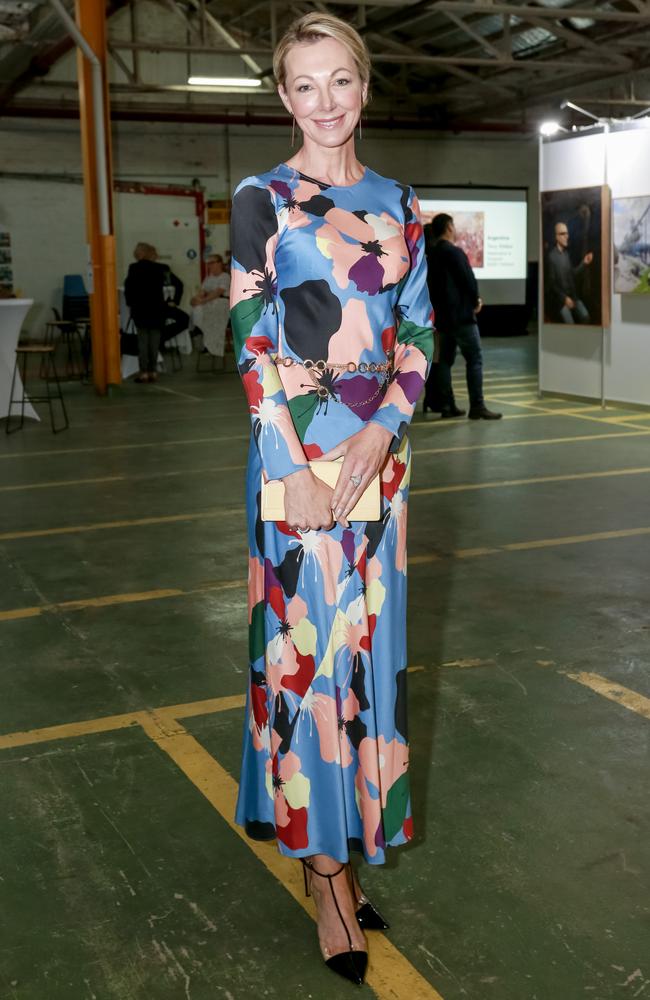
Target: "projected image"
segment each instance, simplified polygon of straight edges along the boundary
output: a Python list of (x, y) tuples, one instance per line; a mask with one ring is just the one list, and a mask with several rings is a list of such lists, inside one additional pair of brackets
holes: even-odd
[(601, 326), (609, 324), (609, 188), (599, 186), (541, 193), (541, 225), (543, 248), (543, 288), (544, 320), (549, 323), (589, 326)]
[[(473, 269), (484, 268), (485, 256), (485, 213), (481, 211), (472, 212), (458, 211), (453, 214), (454, 224), (456, 232), (456, 243), (467, 255)], [(422, 211), (422, 220), (425, 224), (432, 221), (443, 209), (430, 211)]]
[[(526, 277), (527, 267), (526, 241), (527, 237), (527, 206), (525, 200), (498, 200), (493, 196), (478, 200), (473, 191), (474, 198), (420, 198), (420, 207), (424, 223), (429, 222), (437, 215), (443, 213), (450, 215), (453, 219), (457, 237), (457, 244), (467, 255), (478, 280), (492, 282), (524, 281)], [(489, 296), (489, 288), (481, 287)]]
[(650, 294), (650, 195), (638, 197), (614, 199), (613, 206), (614, 278), (614, 293)]

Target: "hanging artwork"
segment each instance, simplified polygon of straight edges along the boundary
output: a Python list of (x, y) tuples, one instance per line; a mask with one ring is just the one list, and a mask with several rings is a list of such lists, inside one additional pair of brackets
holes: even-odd
[(11, 295), (13, 291), (13, 277), (12, 260), (11, 239), (10, 232), (5, 229), (0, 229), (0, 297), (6, 297)]
[(564, 325), (607, 326), (610, 320), (610, 194), (607, 186), (541, 192), (541, 225), (543, 260), (543, 309), (545, 322)]
[(613, 199), (614, 293), (650, 294), (650, 195)]

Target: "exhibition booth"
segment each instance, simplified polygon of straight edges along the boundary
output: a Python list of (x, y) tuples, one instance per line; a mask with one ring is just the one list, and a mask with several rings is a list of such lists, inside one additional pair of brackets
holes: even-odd
[(540, 217), (539, 384), (541, 392), (566, 394), (595, 400), (650, 405), (650, 128), (647, 120), (606, 123), (539, 141)]

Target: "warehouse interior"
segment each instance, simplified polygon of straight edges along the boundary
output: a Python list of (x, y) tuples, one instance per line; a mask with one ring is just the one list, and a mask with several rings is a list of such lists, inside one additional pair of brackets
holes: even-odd
[[(371, 934), (369, 971), (359, 995), (387, 1000), (604, 1000), (650, 995), (649, 807), (650, 719), (648, 447), (650, 396), (635, 387), (603, 393), (619, 324), (632, 323), (640, 344), (650, 327), (644, 296), (624, 296), (614, 324), (575, 331), (563, 350), (545, 332), (538, 286), (542, 238), (539, 209), (544, 149), (623, 128), (642, 133), (650, 121), (650, 7), (645, 0), (391, 0), (281, 3), (273, 0), (0, 0), (0, 229), (10, 234), (0, 266), (12, 275), (5, 304), (28, 299), (20, 344), (40, 344), (63, 301), (65, 276), (80, 276), (89, 297), (81, 338), (55, 348), (68, 427), (54, 434), (46, 402), (13, 433), (0, 412), (0, 561), (2, 568), (0, 774), (0, 1000), (190, 1000), (349, 996), (356, 988), (334, 980), (319, 958), (312, 901), (303, 896), (301, 871), (272, 845), (251, 840), (234, 822), (248, 656), (244, 501), (249, 415), (231, 348), (216, 368), (196, 344), (166, 352), (156, 385), (136, 385), (120, 354), (120, 290), (137, 241), (148, 239), (183, 282), (183, 309), (204, 278), (206, 256), (229, 252), (229, 201), (238, 182), (292, 156), (291, 123), (272, 82), (272, 52), (290, 21), (309, 10), (329, 11), (355, 25), (371, 49), (371, 96), (356, 154), (375, 171), (422, 189), (506, 189), (526, 192), (526, 313), (494, 313), (483, 338), (485, 401), (504, 416), (496, 423), (436, 419), (418, 406), (409, 432), (414, 458), (409, 524), (408, 670), (415, 839), (380, 868), (360, 867), (364, 888), (390, 920), (390, 931)], [(593, 391), (561, 380), (577, 361), (594, 364)], [(191, 76), (256, 79), (257, 87), (189, 84)], [(24, 385), (30, 399), (44, 392), (37, 354)], [(468, 405), (461, 358), (453, 367), (456, 400)], [(96, 169), (102, 154), (108, 179), (104, 223)], [(628, 349), (627, 365), (647, 372), (645, 346)], [(559, 130), (544, 148), (539, 127), (551, 120)], [(71, 25), (88, 40), (98, 66), (80, 48)]]

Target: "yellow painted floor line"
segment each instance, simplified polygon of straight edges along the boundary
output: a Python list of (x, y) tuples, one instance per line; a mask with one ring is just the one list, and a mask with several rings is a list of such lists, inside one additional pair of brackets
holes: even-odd
[(0, 533), (0, 541), (4, 541), (43, 537), (127, 528), (191, 521), (211, 519), (236, 514), (245, 514), (244, 506), (200, 512), (135, 519), (126, 519), (117, 521), (101, 522), (55, 528)]
[(60, 480), (23, 484), (9, 485), (0, 487), (0, 493), (9, 492), (17, 492), (27, 490), (43, 489), (84, 485), (93, 485), (111, 483), (123, 482), (128, 477), (121, 475), (112, 476), (97, 477), (82, 479)]
[(175, 588), (156, 589), (142, 592), (128, 592), (38, 605), (30, 607), (0, 611), (0, 622), (5, 622), (36, 617), (47, 613), (84, 610), (91, 608), (101, 608), (194, 595), (225, 590), (245, 588), (248, 582), (245, 578), (221, 581), (209, 581), (189, 589)]
[[(54, 528), (25, 530), (0, 533), (0, 541), (5, 541), (120, 529), (218, 518), (245, 514), (245, 509), (241, 505), (206, 511), (95, 523)], [(438, 494), (465, 492), (558, 482), (564, 482), (603, 478), (613, 478), (626, 475), (638, 475), (650, 473), (650, 466), (615, 470), (602, 470), (590, 472), (538, 477), (515, 480), (492, 481), (483, 483), (450, 485), (433, 487), (411, 488), (410, 497)]]
[[(572, 536), (563, 536), (552, 538), (509, 543), (498, 546), (455, 550), (451, 553), (451, 557), (463, 559), (475, 558), (492, 555), (504, 552), (515, 552), (557, 547), (562, 546), (646, 536), (650, 535), (650, 527), (635, 528), (615, 530)], [(438, 553), (430, 553), (408, 556), (408, 562), (409, 566), (432, 563), (449, 556)]]
[(609, 680), (597, 674), (585, 672), (567, 673), (564, 675), (574, 681), (587, 687), (606, 698), (645, 718), (650, 720), (650, 699), (615, 682)]
[[(160, 478), (168, 478), (239, 471), (245, 470), (246, 464), (237, 465), (215, 466), (158, 471), (146, 474), (124, 475), (48, 481), (10, 485), (0, 487), (0, 493), (53, 488), (61, 488), (108, 483), (126, 483), (144, 481)], [(485, 442), (481, 444), (433, 448), (413, 448), (413, 455), (439, 454), (506, 449), (511, 448), (563, 444), (604, 440), (616, 438), (641, 437), (650, 435), (650, 428), (629, 430), (614, 431), (598, 434), (569, 436), (552, 438), (518, 440), (509, 442)]]
[(139, 712), (125, 714), (84, 721), (75, 722), (33, 730), (0, 735), (0, 750), (5, 750), (65, 739), (76, 738), (119, 730), (140, 724), (143, 713)]
[(170, 394), (187, 399), (197, 402), (203, 402), (203, 397), (201, 397), (183, 392), (178, 390), (171, 389), (170, 387), (160, 385), (157, 383), (151, 387), (156, 391)]
[(220, 473), (225, 472), (242, 471), (246, 469), (246, 464), (218, 466), (157, 471), (149, 474), (121, 475), (106, 477), (94, 477), (78, 479), (60, 480), (12, 485), (0, 487), (0, 492), (18, 492), (24, 490), (59, 488), (106, 483), (125, 483), (147, 481), (151, 479), (181, 477), (195, 475)]
[[(211, 444), (224, 441), (249, 440), (249, 433), (235, 435), (231, 434), (226, 435), (145, 442), (133, 442), (101, 446), (39, 450), (26, 450), (0, 454), (0, 460), (19, 460), (60, 455), (81, 454), (180, 446), (200, 444)], [(576, 407), (558, 410), (545, 410), (536, 406), (536, 411), (517, 414), (505, 414), (503, 420), (512, 420), (538, 418), (548, 416), (576, 415)], [(438, 419), (427, 420), (421, 419), (411, 424), (410, 429), (420, 430), (444, 427), (449, 428), (458, 426), (458, 422)], [(517, 405), (528, 408), (531, 404), (513, 403), (507, 404), (513, 406)], [(495, 401), (500, 401), (495, 397)]]
[(133, 712), (62, 724), (43, 728), (0, 735), (0, 750), (9, 749), (47, 742), (109, 732), (143, 724), (147, 719), (166, 716), (173, 712), (175, 718), (187, 718), (245, 707), (245, 695), (237, 695), (216, 698), (185, 704), (163, 707), (147, 711), (141, 710)]
[[(591, 415), (583, 410), (573, 408), (571, 415), (576, 419), (592, 421), (603, 424), (619, 425), (619, 418), (613, 414), (611, 410), (601, 410), (600, 415), (595, 414)], [(539, 405), (521, 401), (516, 404), (509, 405), (518, 405), (523, 408), (532, 410), (539, 411)], [(495, 396), (489, 397), (492, 402), (503, 403), (508, 406), (508, 400)], [(548, 410), (545, 415), (564, 415), (564, 410)], [(643, 425), (637, 425), (626, 420), (625, 426), (637, 429), (645, 429)], [(636, 418), (630, 417), (631, 420)]]
[(473, 484), (463, 484), (411, 489), (409, 496), (416, 496), (462, 492), (529, 485), (616, 477), (626, 475), (640, 475), (650, 473), (650, 466), (647, 467), (630, 468), (615, 470), (602, 470), (590, 472), (566, 474), (499, 481), (495, 481)]
[(597, 441), (625, 437), (641, 437), (650, 435), (650, 429), (645, 430), (619, 431), (583, 435), (537, 439), (529, 439), (506, 442), (491, 442), (474, 445), (464, 445), (436, 448), (413, 448), (413, 455), (438, 454), (505, 449), (511, 448), (566, 444), (581, 442)]
[(650, 414), (630, 413), (620, 416), (610, 417), (608, 422), (625, 425), (629, 420), (646, 420), (650, 419)]
[[(90, 608), (102, 608), (140, 602), (207, 593), (213, 591), (233, 589), (245, 589), (248, 581), (243, 578), (230, 580), (204, 583), (190, 589), (173, 588), (111, 595), (0, 611), (0, 622), (8, 622), (37, 617), (48, 612), (66, 611), (81, 611)], [(467, 559), (484, 557), (506, 552), (531, 551), (537, 549), (646, 536), (650, 534), (650, 527), (639, 527), (576, 535), (509, 543), (497, 546), (484, 546), (455, 550), (450, 553), (425, 553), (409, 555), (408, 560), (409, 566), (425, 565), (451, 558)]]
[[(316, 917), (313, 901), (305, 897), (301, 869), (299, 863), (281, 855), (273, 842), (252, 841), (233, 820), (237, 793), (237, 783), (194, 737), (188, 733), (170, 716), (164, 714), (162, 730), (154, 720), (144, 722), (145, 731), (161, 750), (166, 753), (216, 810), (231, 829), (314, 921)], [(369, 964), (366, 981), (379, 1000), (443, 1000), (435, 989), (410, 963), (384, 934), (369, 934)], [(314, 945), (314, 961), (319, 961), (317, 949)]]
[[(511, 406), (522, 405), (525, 403), (532, 404), (540, 408), (547, 408), (545, 403), (536, 394), (531, 391), (521, 392), (509, 392), (499, 389), (492, 390), (486, 389), (485, 394), (485, 398), (486, 402), (503, 403)], [(467, 400), (463, 400), (463, 407)]]
[(62, 449), (29, 450), (0, 454), (0, 459), (4, 460), (49, 457), (56, 455), (95, 453), (150, 448), (173, 447), (197, 444), (211, 444), (217, 442), (241, 440), (249, 440), (250, 433), (236, 435), (232, 434), (197, 438), (170, 440), (160, 440), (149, 442), (134, 442), (100, 446), (83, 447)]

